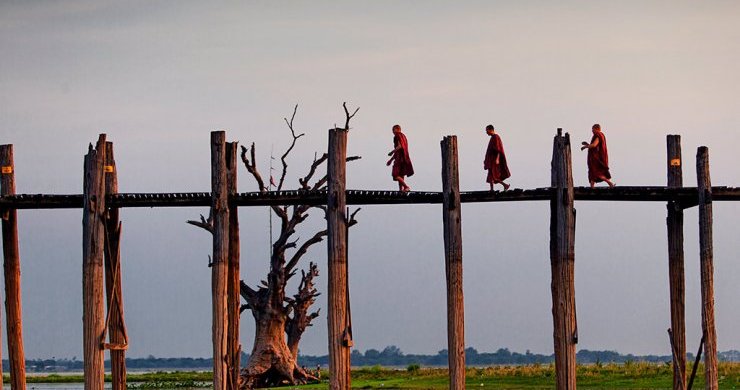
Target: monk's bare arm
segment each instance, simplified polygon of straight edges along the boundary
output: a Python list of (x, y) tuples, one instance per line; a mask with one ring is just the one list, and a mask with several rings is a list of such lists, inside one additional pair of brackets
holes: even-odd
[(591, 149), (596, 148), (599, 144), (599, 140), (598, 137), (595, 141), (590, 144), (584, 141), (582, 144), (581, 150), (587, 149)]
[(402, 149), (401, 145), (398, 146), (393, 149), (393, 150), (388, 153), (388, 156), (393, 156), (398, 150)]

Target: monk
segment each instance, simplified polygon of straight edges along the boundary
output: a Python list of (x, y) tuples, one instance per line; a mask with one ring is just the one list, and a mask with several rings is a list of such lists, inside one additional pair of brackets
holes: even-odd
[(402, 132), (400, 125), (397, 124), (393, 126), (392, 131), (394, 135), (394, 149), (387, 154), (392, 157), (386, 162), (388, 167), (393, 162), (392, 173), (393, 180), (398, 182), (399, 191), (404, 192), (409, 192), (411, 189), (405, 181), (405, 176), (412, 176), (414, 173), (414, 169), (409, 155), (407, 138)]
[(595, 187), (595, 183), (602, 182), (606, 182), (611, 187), (615, 186), (611, 179), (608, 163), (608, 152), (606, 138), (601, 129), (600, 124), (594, 124), (592, 127), (593, 136), (590, 143), (584, 141), (580, 150), (588, 149), (587, 159), (588, 169), (588, 177), (591, 188)]
[(489, 124), (486, 128), (486, 132), (490, 137), (484, 161), (484, 170), (488, 170), (488, 173), (486, 181), (490, 184), (490, 189), (492, 192), (494, 188), (494, 184), (502, 184), (505, 192), (511, 186), (503, 181), (511, 176), (508, 166), (504, 149), (501, 139), (495, 131), (494, 126)]

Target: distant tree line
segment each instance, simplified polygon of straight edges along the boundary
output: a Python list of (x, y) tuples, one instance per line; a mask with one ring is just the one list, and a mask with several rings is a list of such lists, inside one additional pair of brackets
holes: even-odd
[[(396, 346), (389, 346), (381, 351), (374, 349), (367, 349), (364, 354), (357, 350), (352, 350), (351, 359), (353, 366), (394, 366), (403, 367), (414, 364), (422, 366), (448, 366), (448, 352), (445, 348), (434, 355), (405, 354)], [(554, 362), (554, 354), (547, 355), (532, 353), (528, 349), (525, 353), (513, 352), (506, 348), (501, 348), (494, 352), (479, 352), (474, 348), (470, 347), (465, 350), (466, 356), (466, 364), (472, 366), (505, 365), (548, 364)], [(582, 364), (641, 362), (663, 363), (672, 361), (671, 355), (638, 355), (628, 354), (624, 355), (614, 351), (593, 351), (584, 349), (577, 352), (577, 363)], [(300, 364), (308, 367), (323, 366), (328, 366), (328, 356), (315, 356), (299, 355)], [(733, 350), (719, 353), (719, 361), (740, 361), (740, 351)], [(688, 353), (688, 360), (693, 361), (695, 355)]]
[[(390, 345), (381, 350), (369, 349), (363, 353), (358, 350), (353, 350), (351, 356), (352, 366), (391, 366), (404, 367), (415, 364), (422, 366), (447, 366), (448, 352), (445, 348), (434, 355), (405, 354), (396, 346)], [(512, 352), (506, 348), (501, 348), (494, 352), (479, 352), (474, 348), (470, 347), (465, 350), (466, 354), (466, 364), (471, 366), (541, 364), (548, 364), (554, 361), (554, 355), (548, 355), (532, 353), (528, 350), (524, 353)], [(209, 370), (213, 368), (212, 358), (158, 358), (151, 355), (145, 358), (126, 358), (127, 369), (135, 370)], [(640, 362), (666, 363), (672, 360), (671, 355), (638, 355), (628, 354), (624, 355), (614, 351), (593, 351), (584, 349), (577, 352), (577, 360), (579, 364)], [(83, 362), (74, 357), (70, 359), (35, 359), (26, 361), (26, 367), (28, 372), (50, 372), (83, 371)], [(328, 367), (328, 356), (299, 355), (299, 364), (312, 369), (317, 366)], [(718, 353), (720, 361), (740, 362), (740, 350), (732, 350)], [(4, 372), (9, 370), (8, 360), (2, 360)], [(249, 355), (242, 353), (242, 365), (247, 362)], [(694, 360), (694, 354), (688, 353), (689, 362)], [(109, 360), (104, 365), (109, 369)]]

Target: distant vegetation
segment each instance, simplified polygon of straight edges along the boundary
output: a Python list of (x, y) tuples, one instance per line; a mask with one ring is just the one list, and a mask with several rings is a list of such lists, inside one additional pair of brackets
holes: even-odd
[[(406, 368), (411, 365), (422, 367), (443, 367), (447, 365), (447, 350), (442, 350), (434, 355), (405, 354), (397, 346), (389, 346), (381, 350), (369, 349), (363, 353), (354, 349), (351, 356), (352, 366), (377, 366)], [(553, 355), (534, 354), (528, 351), (524, 353), (512, 352), (504, 347), (494, 352), (479, 352), (472, 347), (466, 349), (466, 364), (472, 366), (549, 364), (554, 361)], [(151, 355), (145, 358), (126, 358), (128, 370), (212, 370), (212, 360), (204, 358), (158, 358)], [(671, 362), (671, 356), (661, 355), (625, 355), (612, 351), (598, 351), (582, 350), (577, 353), (578, 364), (594, 364), (640, 362), (662, 363)], [(82, 371), (84, 363), (76, 358), (68, 359), (51, 359), (26, 360), (27, 372), (51, 372)], [(300, 355), (298, 360), (301, 365), (314, 370), (317, 366), (327, 367), (328, 363), (328, 355), (320, 356)], [(740, 351), (733, 350), (719, 353), (719, 361), (740, 362)], [(3, 369), (6, 373), (9, 368), (7, 360), (3, 360)], [(242, 353), (242, 365), (247, 361), (248, 355)], [(689, 353), (689, 361), (693, 362), (694, 358), (693, 354)], [(107, 369), (110, 361), (105, 362)]]
[[(672, 388), (672, 368), (668, 363), (628, 362), (622, 364), (608, 363), (581, 365), (577, 367), (578, 388), (620, 389), (635, 388), (649, 389)], [(375, 366), (352, 369), (353, 388), (372, 389), (448, 389), (448, 374), (446, 368), (423, 368), (415, 363), (400, 369), (392, 369)], [(532, 364), (530, 365), (498, 365), (477, 368), (471, 367), (466, 370), (466, 388), (503, 389), (541, 389), (554, 388), (554, 364)], [(128, 373), (129, 389), (149, 390), (153, 389), (198, 388), (209, 387), (212, 377), (211, 372), (179, 372)], [(720, 362), (719, 367), (719, 389), (740, 389), (740, 363)], [(83, 381), (82, 375), (64, 375), (53, 374), (42, 376), (29, 376), (28, 383), (78, 383)], [(321, 373), (321, 383), (288, 388), (313, 389), (326, 389), (328, 372), (325, 368)], [(699, 389), (704, 387), (703, 376), (703, 366), (699, 368), (693, 388)]]
[[(672, 387), (672, 370), (669, 365), (643, 362), (639, 363), (579, 365), (577, 369), (577, 383), (579, 388), (618, 389), (664, 389)], [(501, 365), (482, 368), (467, 368), (466, 373), (466, 388), (501, 389), (552, 389), (555, 384), (554, 364), (534, 365)], [(352, 373), (352, 387), (363, 389), (448, 389), (448, 374), (446, 369), (437, 368), (393, 370), (374, 367), (355, 369)], [(719, 389), (736, 389), (740, 387), (740, 364), (723, 362), (719, 366)], [(701, 368), (692, 388), (699, 389), (704, 387), (703, 370)], [(327, 382), (322, 383), (289, 388), (310, 389), (327, 389)]]

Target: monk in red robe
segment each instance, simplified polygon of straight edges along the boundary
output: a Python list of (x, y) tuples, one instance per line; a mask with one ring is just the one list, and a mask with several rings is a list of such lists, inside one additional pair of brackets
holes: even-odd
[(408, 144), (406, 136), (403, 134), (400, 125), (393, 125), (392, 131), (394, 135), (394, 149), (387, 154), (392, 157), (387, 162), (388, 167), (393, 162), (392, 173), (393, 180), (398, 182), (399, 191), (406, 192), (410, 191), (410, 188), (405, 181), (405, 176), (412, 176), (414, 173), (414, 169), (409, 154)]
[(592, 127), (593, 136), (590, 143), (584, 141), (580, 150), (588, 149), (587, 159), (589, 184), (593, 188), (597, 182), (606, 182), (611, 188), (616, 185), (610, 181), (611, 177), (608, 164), (608, 152), (606, 138), (601, 129), (600, 124), (594, 124)]
[(495, 131), (494, 126), (489, 124), (486, 128), (486, 132), (490, 137), (484, 161), (484, 170), (488, 171), (486, 182), (490, 184), (490, 189), (492, 192), (494, 188), (494, 184), (502, 184), (506, 191), (511, 186), (503, 181), (511, 176), (508, 166), (504, 149), (500, 136)]

